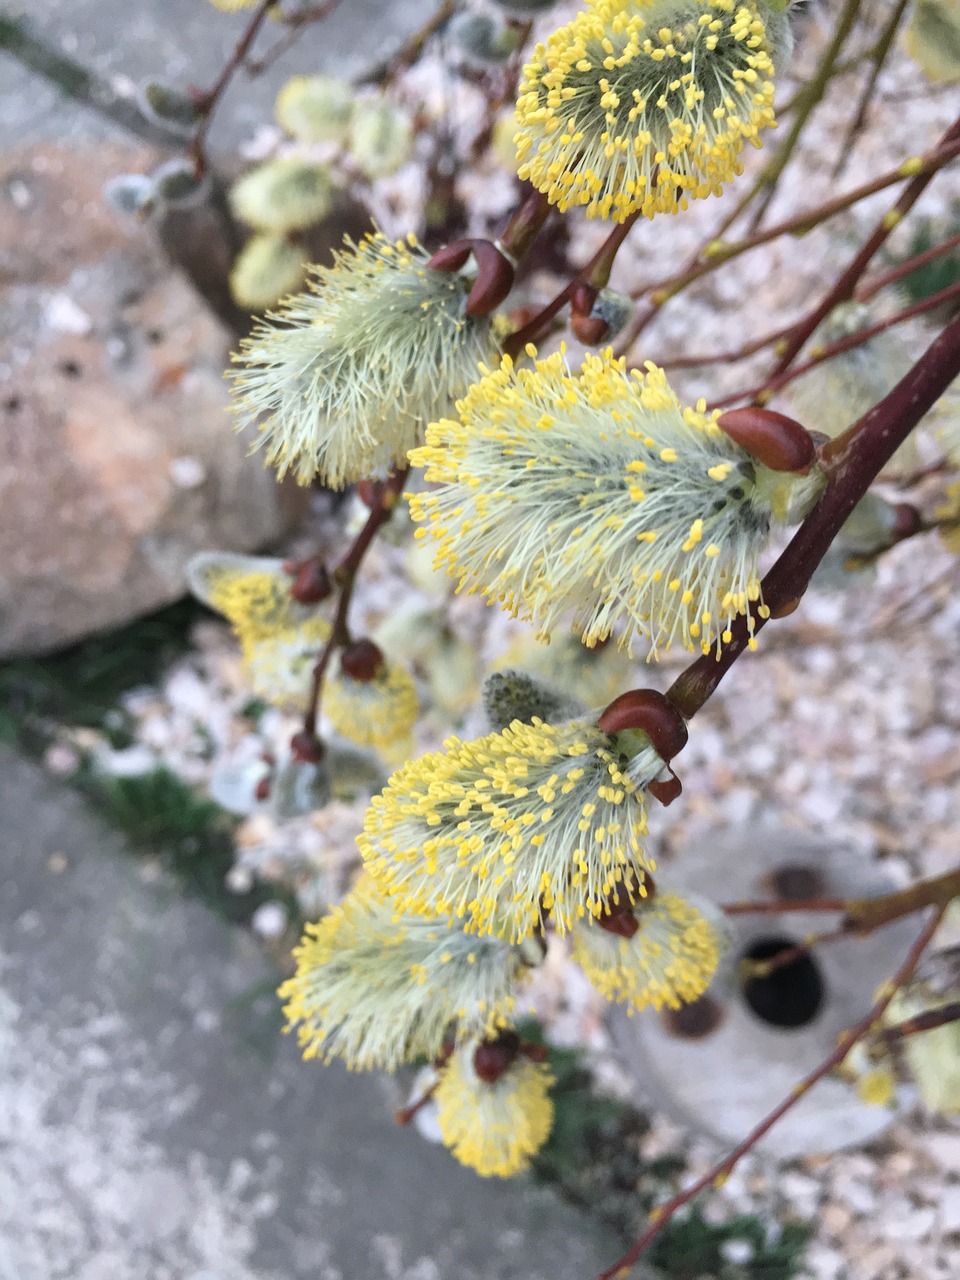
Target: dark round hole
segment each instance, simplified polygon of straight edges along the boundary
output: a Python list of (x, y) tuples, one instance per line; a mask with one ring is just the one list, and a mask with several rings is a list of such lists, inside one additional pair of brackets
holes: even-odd
[(770, 876), (770, 884), (775, 895), (780, 899), (800, 901), (823, 896), (825, 888), (824, 878), (818, 869), (802, 864), (785, 864), (772, 872)]
[(724, 1010), (720, 1003), (707, 994), (698, 999), (682, 1005), (677, 1009), (662, 1009), (661, 1016), (664, 1027), (671, 1034), (679, 1038), (695, 1040), (704, 1038), (715, 1030), (723, 1019)]
[(61, 361), (58, 367), (62, 375), (72, 378), (79, 378), (83, 372), (81, 365), (77, 361), (70, 359)]
[(4, 402), (4, 407), (7, 412), (13, 413), (19, 411), (22, 406), (22, 402), (19, 396), (14, 394), (8, 397)]
[[(815, 960), (808, 954), (803, 954), (776, 968), (764, 977), (748, 977), (743, 983), (743, 995), (750, 1009), (764, 1022), (782, 1028), (800, 1028), (810, 1023), (818, 1013), (825, 995), (824, 983)], [(741, 960), (756, 961), (769, 961), (797, 944), (788, 937), (778, 936), (758, 940), (744, 954)]]

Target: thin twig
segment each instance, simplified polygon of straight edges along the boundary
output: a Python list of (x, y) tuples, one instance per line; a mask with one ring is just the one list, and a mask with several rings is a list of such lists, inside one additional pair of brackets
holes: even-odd
[(926, 250), (908, 258), (858, 286), (855, 295), (859, 301), (866, 302), (873, 298), (879, 291), (940, 257), (944, 256), (960, 245), (960, 231)]
[(874, 324), (814, 350), (807, 361), (761, 383), (747, 390), (729, 394), (711, 403), (710, 409), (722, 408), (741, 400), (766, 401), (789, 383), (836, 356), (862, 345), (875, 336), (893, 327), (960, 298), (960, 280)]
[(822, 1079), (841, 1064), (855, 1044), (868, 1035), (887, 1009), (895, 994), (911, 976), (943, 918), (945, 907), (933, 912), (894, 975), (881, 988), (877, 999), (865, 1016), (839, 1037), (836, 1047), (821, 1063), (804, 1077), (790, 1092), (733, 1150), (690, 1186), (667, 1202), (654, 1208), (650, 1215), (650, 1224), (636, 1242), (611, 1266), (597, 1276), (595, 1280), (618, 1280), (625, 1277), (679, 1209), (708, 1187), (722, 1185), (742, 1157), (754, 1148), (761, 1138)]
[(191, 141), (190, 154), (196, 166), (198, 178), (206, 169), (205, 141), (216, 110), (235, 73), (244, 61), (268, 13), (278, 4), (280, 0), (260, 0), (219, 76), (211, 88), (197, 95), (196, 106), (200, 118), (199, 123)]
[(364, 525), (332, 576), (339, 591), (338, 603), (330, 635), (319, 656), (312, 672), (311, 683), (304, 720), (304, 732), (310, 739), (315, 739), (323, 684), (329, 664), (335, 651), (350, 643), (349, 612), (358, 571), (379, 530), (392, 516), (408, 475), (408, 469), (396, 472), (378, 486), (375, 502)]
[(877, 81), (892, 47), (895, 36), (905, 13), (909, 0), (898, 0), (870, 55), (871, 70), (861, 95), (856, 111), (844, 136), (832, 174), (837, 179), (844, 170), (858, 135), (863, 127), (876, 87)]
[(609, 271), (616, 254), (640, 214), (634, 213), (622, 223), (617, 225), (587, 264), (571, 279), (569, 283), (526, 324), (506, 338), (502, 346), (505, 353), (515, 357), (530, 342), (535, 342), (542, 334), (550, 322), (569, 300), (581, 282), (590, 280), (596, 274), (609, 276)]
[(750, 231), (756, 230), (775, 195), (779, 182), (800, 138), (809, 118), (822, 100), (830, 84), (839, 56), (859, 14), (861, 0), (846, 0), (843, 9), (836, 19), (833, 38), (821, 57), (814, 74), (806, 83), (795, 101), (795, 115), (788, 134), (761, 172), (755, 183), (757, 193), (763, 192), (759, 205), (754, 210), (750, 223)]
[(92, 109), (111, 122), (148, 142), (169, 146), (182, 146), (182, 137), (154, 121), (146, 119), (133, 99), (118, 94), (111, 84), (91, 70), (58, 50), (54, 50), (32, 31), (25, 18), (16, 17), (0, 12), (0, 50), (9, 54), (23, 66), (46, 80), (71, 99)]
[(445, 24), (455, 11), (457, 0), (444, 0), (434, 12), (404, 43), (401, 48), (366, 72), (359, 78), (358, 83), (383, 85), (391, 80), (401, 71), (413, 65), (420, 56), (427, 43)]
[[(922, 160), (914, 167), (915, 174), (891, 209), (881, 218), (847, 268), (835, 282), (821, 301), (793, 331), (771, 374), (773, 378), (787, 369), (815, 329), (837, 303), (850, 299), (858, 283), (875, 255), (894, 229), (903, 219), (923, 193), (944, 161), (932, 166)], [(960, 118), (958, 118), (941, 139), (935, 152), (928, 154), (927, 160), (934, 154), (960, 154)]]
[[(821, 456), (827, 482), (823, 495), (762, 582), (765, 607), (773, 617), (792, 610), (803, 595), (814, 572), (838, 532), (877, 474), (960, 372), (960, 315), (954, 318), (897, 386), (843, 435), (826, 446)], [(734, 622), (731, 638), (718, 657), (707, 653), (688, 666), (672, 685), (667, 695), (687, 719), (707, 701), (739, 656), (750, 647), (752, 636), (745, 617)], [(752, 621), (755, 633), (764, 626), (768, 617), (760, 615)]]
[(911, 1036), (932, 1030), (945, 1025), (960, 1021), (960, 1001), (953, 1001), (916, 1015), (897, 1024), (879, 1031), (875, 1037), (876, 1041), (886, 1046), (891, 1046)]
[[(960, 155), (960, 125), (954, 124), (933, 150), (903, 161), (893, 169), (834, 198), (730, 244), (715, 238), (700, 249), (696, 265), (634, 289), (634, 298), (648, 294), (654, 311), (695, 281), (745, 253), (784, 236), (803, 234), (868, 197), (911, 178), (910, 185), (903, 194), (910, 197), (909, 204), (913, 205), (923, 188), (915, 189), (919, 182), (925, 187), (934, 174)], [(883, 238), (870, 253), (871, 258), (902, 216), (900, 201), (881, 220), (887, 225)], [(622, 339), (621, 349), (633, 340), (639, 332), (635, 322)]]
[(325, 3), (316, 4), (309, 8), (279, 15), (282, 22), (288, 29), (260, 59), (253, 61), (248, 58), (244, 60), (244, 70), (252, 77), (258, 77), (271, 67), (277, 60), (293, 48), (308, 25), (321, 21), (330, 15), (339, 5), (342, 0), (325, 0)]

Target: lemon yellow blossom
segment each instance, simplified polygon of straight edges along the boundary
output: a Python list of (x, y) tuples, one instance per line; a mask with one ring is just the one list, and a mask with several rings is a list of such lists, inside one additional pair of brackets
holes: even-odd
[(342, 1058), (351, 1069), (393, 1069), (418, 1057), (437, 1058), (447, 1039), (490, 1034), (505, 1025), (514, 1006), (514, 990), (527, 967), (526, 954), (500, 940), (470, 936), (447, 922), (396, 914), (392, 903), (381, 898), (367, 880), (321, 921), (309, 925), (295, 955), (298, 970), (279, 990), (289, 1024), (298, 1027), (298, 1038), (306, 1058)]
[(466, 743), (453, 736), (439, 750), (407, 763), (394, 773), (381, 796), (373, 797), (358, 844), (368, 869), (399, 910), (461, 918), (467, 930), (521, 939), (541, 927), (547, 917), (560, 933), (587, 914), (600, 915), (605, 899), (615, 890), (643, 879), (639, 872), (654, 868), (640, 841), (647, 830), (644, 786), (661, 774), (665, 763), (650, 745), (644, 745), (630, 758), (621, 753), (616, 740), (585, 719), (554, 726), (535, 718), (528, 725), (517, 720), (503, 730)]
[(412, 729), (416, 721), (419, 705), (414, 682), (408, 671), (386, 660), (369, 680), (358, 680), (345, 673), (337, 661), (325, 684), (323, 698), (324, 711), (334, 728), (345, 737), (361, 746), (376, 747), (398, 758), (408, 755)]
[(629, 913), (635, 922), (635, 930), (629, 938), (593, 923), (576, 925), (572, 937), (572, 954), (596, 989), (607, 998), (629, 1004), (628, 1012), (650, 1006), (675, 1008), (704, 994), (730, 941), (720, 913), (704, 902), (673, 892), (656, 891), (652, 896), (635, 904)]
[(553, 1122), (553, 1105), (548, 1092), (554, 1078), (547, 1068), (518, 1054), (511, 1065), (493, 1083), (481, 1079), (474, 1067), (474, 1045), (468, 1043), (458, 1050), (443, 1069), (435, 1093), (440, 1131), (444, 1142), (459, 1161), (483, 1176), (508, 1177), (528, 1169), (531, 1157), (543, 1146), (550, 1134)]
[(301, 484), (318, 479), (335, 488), (405, 461), (408, 450), (420, 441), (427, 421), (446, 410), (476, 376), (477, 362), (496, 353), (496, 344), (490, 320), (469, 318), (464, 311), (472, 281), (467, 276), (428, 268), (427, 255), (413, 236), (393, 243), (377, 233), (356, 244), (348, 240), (331, 268), (313, 267), (309, 290), (287, 300), (243, 341), (233, 374), (234, 407), (240, 427), (257, 423), (267, 460), (282, 475), (292, 468)]
[(536, 362), (534, 368), (518, 368), (506, 357), (458, 402), (459, 420), (444, 419), (429, 426), (426, 446), (411, 452), (411, 463), (426, 468), (425, 477), (440, 487), (410, 496), (412, 515), (426, 526), (416, 536), (436, 539), (436, 565), (459, 577), (459, 589), (478, 590), (517, 616), (536, 619), (544, 639), (560, 626), (566, 610), (575, 610), (574, 625), (589, 646), (617, 631), (620, 644), (628, 646), (636, 633), (647, 636), (653, 653), (677, 640), (690, 650), (719, 651), (736, 616), (763, 616), (757, 560), (777, 519), (786, 517), (789, 500), (800, 489), (816, 488), (817, 480), (768, 470), (724, 433), (704, 407), (682, 408), (661, 370), (648, 363), (646, 372), (630, 371), (608, 351), (587, 357), (579, 375), (569, 372), (562, 351)]
[(309, 692), (313, 666), (331, 631), (330, 623), (311, 605), (299, 604), (291, 594), (292, 579), (279, 560), (222, 553), (200, 553), (188, 565), (188, 581), (195, 596), (228, 619), (240, 643), (246, 671), (254, 693), (277, 706), (304, 705)]
[(688, 199), (720, 194), (723, 184), (741, 172), (740, 154), (745, 143), (760, 146), (759, 132), (774, 125), (774, 67), (790, 46), (789, 19), (752, 0), (595, 0), (537, 48), (525, 68), (517, 104), (519, 173), (562, 210), (584, 205), (588, 216), (622, 221), (632, 213), (674, 212), (687, 206)]

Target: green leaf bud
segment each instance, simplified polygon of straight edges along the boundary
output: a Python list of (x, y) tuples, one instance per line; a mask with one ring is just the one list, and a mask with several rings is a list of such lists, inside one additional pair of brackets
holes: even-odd
[(266, 162), (248, 173), (235, 184), (230, 193), (230, 207), (237, 218), (258, 230), (281, 233), (304, 229), (318, 222), (330, 212), (333, 188), (328, 167), (319, 163), (294, 156), (287, 156)]
[(308, 260), (302, 248), (278, 236), (257, 234), (250, 238), (234, 262), (230, 277), (231, 292), (237, 304), (255, 310), (261, 310), (271, 306), (300, 287), (305, 277)]
[(303, 142), (343, 141), (346, 136), (354, 106), (354, 90), (348, 82), (337, 77), (317, 75), (292, 77), (283, 87), (276, 98), (275, 113), (278, 124), (294, 138)]

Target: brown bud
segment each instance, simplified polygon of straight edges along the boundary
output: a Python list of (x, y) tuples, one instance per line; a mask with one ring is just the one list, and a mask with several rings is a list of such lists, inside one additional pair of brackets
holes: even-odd
[(669, 779), (655, 780), (648, 784), (647, 789), (664, 807), (669, 807), (682, 793), (682, 785), (680, 780), (671, 770)]
[(352, 679), (364, 683), (372, 681), (384, 664), (385, 658), (379, 647), (371, 639), (363, 638), (346, 645), (341, 653), (340, 660), (341, 671)]
[(596, 923), (607, 932), (626, 939), (632, 938), (639, 929), (639, 921), (631, 908), (624, 911), (617, 911), (612, 914), (603, 914), (596, 919)]
[(572, 312), (570, 320), (570, 326), (572, 331), (579, 340), (586, 345), (596, 345), (603, 341), (609, 334), (609, 325), (602, 317)]
[(306, 605), (320, 603), (331, 595), (333, 588), (326, 567), (318, 560), (309, 560), (299, 563), (294, 562), (288, 572), (293, 571), (294, 579), (290, 589), (292, 597), (299, 603)]
[(630, 690), (614, 699), (599, 717), (598, 724), (603, 732), (612, 735), (627, 729), (639, 730), (647, 735), (652, 745), (663, 760), (668, 761), (680, 752), (688, 740), (687, 726), (679, 710), (661, 693), (648, 689)]
[(476, 279), (467, 298), (466, 314), (472, 317), (482, 317), (488, 315), (506, 299), (513, 287), (515, 271), (513, 266), (493, 242), (475, 239), (472, 243), (478, 271)]
[(473, 249), (473, 240), (459, 240), (445, 246), (438, 250), (427, 262), (427, 266), (436, 270), (453, 273), (460, 270), (466, 263)]
[(725, 412), (717, 419), (717, 424), (731, 439), (765, 466), (776, 472), (807, 472), (814, 461), (816, 452), (812, 435), (798, 422), (782, 414), (758, 407), (746, 407)]
[(923, 529), (923, 521), (920, 512), (910, 503), (901, 502), (894, 505), (895, 521), (892, 533), (893, 542), (897, 542), (913, 536)]
[(493, 1084), (509, 1069), (520, 1050), (520, 1039), (513, 1031), (504, 1031), (495, 1039), (480, 1044), (474, 1052), (473, 1061), (474, 1070), (479, 1079), (489, 1084)]
[(257, 782), (255, 790), (255, 796), (256, 800), (261, 802), (266, 801), (269, 797), (271, 789), (271, 780), (268, 776), (264, 776)]
[(454, 242), (442, 248), (430, 258), (427, 265), (436, 270), (454, 272), (461, 270), (472, 253), (477, 265), (477, 275), (468, 295), (465, 309), (468, 316), (475, 317), (486, 316), (502, 303), (512, 289), (514, 280), (514, 266), (492, 241), (480, 239), (466, 239)]
[(290, 749), (292, 760), (303, 763), (318, 763), (324, 758), (324, 749), (320, 740), (313, 734), (306, 731), (299, 731), (292, 736), (290, 742)]
[(598, 295), (597, 289), (585, 281), (581, 281), (575, 287), (570, 299), (571, 311), (574, 315), (589, 316)]

